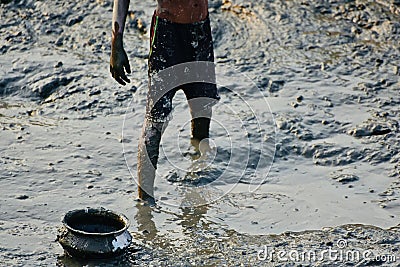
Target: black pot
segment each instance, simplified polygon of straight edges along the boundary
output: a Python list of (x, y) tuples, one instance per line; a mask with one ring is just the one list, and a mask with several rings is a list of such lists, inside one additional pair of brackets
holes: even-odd
[(130, 245), (132, 238), (128, 231), (129, 221), (124, 215), (115, 213), (109, 210), (102, 208), (97, 209), (87, 208), (86, 209), (74, 210), (67, 213), (62, 220), (63, 225), (59, 231), (60, 233), (56, 239), (64, 249), (67, 254), (71, 256), (89, 259), (108, 258), (121, 255)]

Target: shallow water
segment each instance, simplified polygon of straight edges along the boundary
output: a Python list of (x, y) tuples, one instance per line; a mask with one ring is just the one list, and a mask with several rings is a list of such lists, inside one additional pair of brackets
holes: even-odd
[[(0, 174), (0, 261), (7, 266), (42, 265), (78, 266), (83, 265), (133, 264), (186, 266), (197, 265), (264, 265), (268, 263), (257, 258), (257, 253), (265, 246), (278, 249), (321, 250), (337, 247), (338, 240), (347, 240), (347, 249), (367, 250), (372, 248), (377, 255), (395, 255), (399, 259), (400, 171), (399, 167), (400, 67), (400, 6), (393, 1), (320, 1), (311, 4), (303, 1), (210, 2), (210, 16), (212, 23), (219, 83), (227, 88), (221, 88), (221, 102), (215, 107), (211, 137), (217, 149), (212, 161), (193, 160), (193, 150), (189, 141), (189, 116), (183, 94), (176, 95), (173, 118), (164, 135), (156, 185), (157, 207), (149, 207), (135, 201), (136, 148), (145, 106), (149, 23), (154, 7), (153, 1), (131, 4), (132, 15), (126, 24), (125, 45), (134, 71), (129, 86), (119, 87), (108, 74), (109, 46), (112, 8), (111, 1), (92, 1), (73, 3), (28, 0), (1, 4), (0, 83), (1, 163)], [(102, 206), (125, 214), (130, 220), (135, 243), (124, 258), (110, 262), (82, 262), (64, 256), (61, 247), (54, 241), (63, 216), (68, 210)], [(339, 267), (343, 262), (366, 264), (372, 261), (360, 261), (323, 259), (318, 264)], [(274, 265), (291, 266), (297, 262), (277, 260)], [(385, 266), (397, 265), (394, 261), (380, 261)]]

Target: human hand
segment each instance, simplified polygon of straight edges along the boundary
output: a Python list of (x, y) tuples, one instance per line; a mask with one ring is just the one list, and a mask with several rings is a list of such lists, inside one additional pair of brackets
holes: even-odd
[(125, 73), (125, 71), (130, 74), (131, 72), (129, 61), (126, 53), (123, 46), (122, 34), (118, 32), (119, 28), (118, 22), (115, 26), (115, 31), (113, 31), (112, 42), (111, 46), (110, 69), (112, 76), (116, 81), (122, 85), (126, 85), (127, 82), (130, 82)]

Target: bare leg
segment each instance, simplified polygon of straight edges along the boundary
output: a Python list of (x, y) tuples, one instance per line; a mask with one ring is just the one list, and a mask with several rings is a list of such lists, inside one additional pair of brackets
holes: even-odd
[[(198, 118), (194, 117), (196, 118), (192, 118), (191, 122), (192, 138), (197, 140), (200, 141), (206, 138), (209, 138), (209, 132), (210, 122), (210, 118), (208, 117), (202, 117)], [(211, 115), (211, 109), (210, 111), (210, 117)]]
[(212, 113), (212, 108), (208, 107), (204, 108), (204, 100), (193, 99), (189, 101), (190, 112), (192, 117), (191, 124), (191, 144), (198, 150), (200, 150), (199, 145), (201, 141), (209, 138), (209, 132), (210, 124)]
[(157, 163), (159, 155), (159, 146), (161, 141), (161, 137), (167, 125), (167, 122), (153, 122), (147, 119), (145, 119), (140, 140), (139, 139), (138, 158), (138, 198), (149, 201), (154, 202), (154, 188), (155, 172), (157, 167)]

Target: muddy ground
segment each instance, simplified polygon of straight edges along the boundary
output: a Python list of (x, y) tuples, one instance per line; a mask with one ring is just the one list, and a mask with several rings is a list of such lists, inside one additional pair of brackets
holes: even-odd
[[(130, 85), (121, 87), (112, 80), (108, 71), (110, 48), (112, 2), (98, 0), (78, 2), (25, 0), (0, 2), (0, 192), (0, 262), (6, 266), (146, 265), (151, 266), (297, 266), (400, 266), (400, 224), (400, 124), (400, 2), (395, 0), (361, 1), (330, 0), (318, 1), (209, 1), (217, 65), (224, 69), (223, 75), (237, 94), (221, 89), (221, 103), (215, 107), (212, 136), (218, 149), (215, 164), (205, 172), (190, 172), (190, 176), (201, 184), (225, 170), (234, 178), (245, 170), (237, 185), (228, 181), (217, 185), (210, 195), (215, 201), (204, 206), (187, 206), (208, 197), (207, 193), (196, 191), (185, 171), (178, 171), (170, 163), (183, 162), (185, 168), (191, 167), (187, 105), (181, 94), (176, 97), (174, 116), (163, 141), (165, 154), (160, 164), (157, 185), (158, 206), (150, 208), (136, 201), (135, 168), (136, 145), (142, 122), (146, 96), (147, 61), (149, 37), (149, 24), (156, 1), (131, 2), (125, 37), (125, 45), (133, 71)], [(66, 257), (55, 240), (62, 216), (71, 209), (102, 206), (126, 214), (130, 220), (134, 243), (123, 258), (111, 261), (87, 262)], [(247, 105), (256, 112), (261, 129), (249, 127), (249, 131), (242, 131), (229, 110), (238, 110)], [(253, 140), (259, 133), (267, 147), (261, 160), (257, 149), (247, 156), (242, 139)], [(263, 184), (255, 191), (248, 188), (253, 175), (260, 175)], [(177, 154), (175, 142), (177, 134), (182, 136), (183, 147), (188, 153)], [(244, 110), (238, 116), (250, 125), (254, 118)], [(230, 152), (224, 129), (229, 131), (234, 150)], [(242, 158), (250, 160), (244, 169), (237, 164)], [(232, 155), (239, 155), (237, 161), (227, 167)], [(260, 101), (260, 92), (269, 104)], [(246, 78), (258, 86), (256, 91)]]

